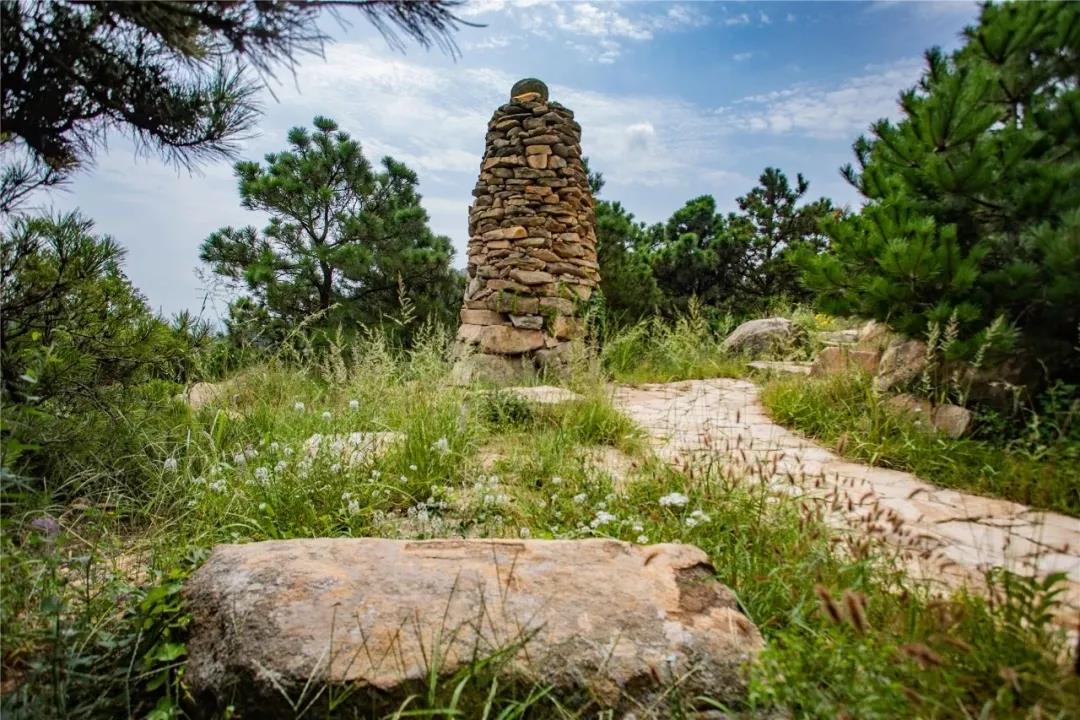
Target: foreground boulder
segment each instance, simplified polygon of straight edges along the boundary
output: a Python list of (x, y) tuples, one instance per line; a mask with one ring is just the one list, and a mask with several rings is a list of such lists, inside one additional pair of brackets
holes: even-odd
[(790, 320), (779, 317), (752, 320), (742, 323), (722, 342), (721, 349), (726, 352), (751, 356), (755, 357), (783, 352), (792, 348), (799, 340), (800, 328)]
[(326, 690), (316, 705), (324, 708), (330, 695), (342, 700), (338, 708), (365, 717), (393, 711), (410, 695), (426, 687), (430, 673), (448, 677), (474, 661), (501, 654), (498, 671), (516, 681), (548, 685), (563, 704), (636, 710), (637, 717), (664, 716), (665, 691), (677, 680), (681, 697), (706, 696), (725, 703), (737, 702), (745, 693), (743, 665), (762, 648), (762, 636), (739, 608), (734, 594), (717, 581), (704, 553), (694, 546), (674, 544), (639, 546), (611, 540), (553, 541), (467, 540), (404, 541), (369, 539), (308, 539), (219, 546), (185, 586), (185, 598), (194, 615), (186, 676), (201, 713), (211, 714), (231, 705), (243, 717), (293, 717), (296, 700)]

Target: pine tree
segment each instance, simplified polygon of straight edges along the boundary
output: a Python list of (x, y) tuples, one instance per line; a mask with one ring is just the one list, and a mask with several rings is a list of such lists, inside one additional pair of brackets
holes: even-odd
[(927, 52), (927, 67), (918, 85), (900, 96), (903, 118), (896, 124), (883, 120), (873, 124), (871, 138), (859, 138), (854, 147), (859, 170), (844, 168), (846, 177), (869, 201), (859, 215), (829, 223), (830, 253), (802, 258), (806, 282), (817, 292), (822, 306), (831, 312), (860, 314), (883, 320), (909, 335), (922, 336), (932, 322), (943, 324), (955, 315), (960, 331), (957, 354), (973, 353), (993, 320), (1001, 315), (1020, 331), (1021, 344), (1053, 372), (1080, 378), (1080, 244), (1078, 238), (1080, 191), (1080, 6), (1074, 3), (1011, 3), (983, 6), (978, 25), (965, 30), (965, 46), (948, 56), (935, 49)]
[(184, 167), (203, 159), (232, 155), (237, 141), (251, 129), (259, 111), (255, 95), (276, 70), (293, 68), (297, 54), (321, 52), (327, 37), (316, 24), (323, 9), (350, 6), (363, 14), (395, 46), (402, 47), (399, 32), (425, 46), (435, 43), (454, 54), (452, 34), (460, 20), (452, 14), (453, 0), (326, 2), (232, 2), (206, 1), (122, 2), (3, 0), (0, 4), (0, 107), (3, 129), (0, 139), (5, 164), (0, 179), (0, 212), (10, 212), (36, 188), (55, 185), (93, 157), (111, 130), (129, 133), (143, 149), (149, 149)]
[(730, 213), (728, 220), (728, 232), (739, 238), (738, 243), (744, 246), (739, 291), (740, 305), (748, 310), (753, 308), (762, 309), (769, 301), (783, 298), (792, 301), (809, 300), (809, 292), (802, 286), (793, 257), (798, 252), (818, 253), (825, 248), (826, 238), (819, 228), (819, 221), (833, 213), (832, 202), (825, 198), (799, 206), (810, 185), (800, 173), (793, 188), (783, 171), (771, 167), (765, 169), (759, 178), (759, 184), (744, 196), (736, 198), (740, 213)]
[(778, 299), (799, 300), (807, 297), (794, 262), (795, 253), (802, 251), (817, 252), (824, 246), (824, 236), (818, 227), (821, 219), (833, 212), (831, 202), (823, 198), (810, 203), (799, 204), (809, 188), (806, 180), (799, 174), (793, 188), (784, 173), (774, 168), (765, 168), (758, 185), (736, 200), (739, 210), (724, 216), (717, 212), (715, 199), (711, 196), (702, 196), (689, 201), (664, 224), (651, 227), (645, 235), (652, 269), (669, 310), (684, 310), (693, 296), (704, 306), (739, 315), (747, 315), (764, 310), (769, 303)]
[(597, 249), (601, 277), (600, 288), (609, 315), (618, 322), (638, 320), (655, 312), (660, 303), (661, 295), (647, 257), (640, 250), (644, 228), (620, 203), (601, 200), (595, 206)]
[(681, 312), (687, 308), (692, 297), (707, 307), (728, 307), (739, 282), (739, 274), (744, 246), (740, 239), (731, 234), (724, 217), (717, 212), (715, 198), (705, 195), (690, 200), (664, 224), (652, 226), (647, 232), (646, 241), (650, 256), (650, 261), (657, 283), (664, 295), (664, 306), (670, 312)]
[(243, 207), (271, 215), (269, 224), (261, 233), (253, 227), (220, 229), (204, 242), (201, 256), (217, 273), (245, 287), (259, 308), (286, 328), (316, 313), (328, 322), (350, 324), (376, 322), (397, 307), (401, 285), (422, 315), (435, 315), (448, 321), (460, 299), (460, 280), (449, 267), (453, 250), (447, 237), (434, 235), (428, 227), (428, 217), (421, 205), (415, 173), (390, 157), (383, 158), (381, 171), (371, 167), (358, 143), (328, 118), (314, 118), (314, 133), (298, 126), (288, 133), (289, 150), (266, 155), (266, 164), (239, 162), (235, 167)]

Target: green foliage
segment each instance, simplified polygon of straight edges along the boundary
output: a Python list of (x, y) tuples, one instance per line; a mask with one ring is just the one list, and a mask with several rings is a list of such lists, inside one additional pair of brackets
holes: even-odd
[(654, 314), (661, 300), (661, 294), (648, 259), (642, 252), (644, 230), (642, 224), (635, 222), (633, 215), (626, 211), (620, 203), (601, 200), (596, 203), (595, 214), (598, 259), (600, 266), (600, 291), (609, 316), (613, 314), (618, 317), (608, 319), (619, 323), (628, 321), (632, 322)]
[(917, 87), (901, 95), (904, 118), (895, 124), (885, 120), (874, 123), (872, 139), (860, 138), (854, 146), (860, 171), (846, 168), (845, 175), (869, 201), (860, 214), (828, 223), (830, 253), (818, 256), (804, 252), (805, 282), (818, 293), (820, 305), (829, 312), (874, 317), (911, 336), (923, 336), (932, 322), (943, 326), (954, 315), (959, 322), (959, 354), (971, 357), (983, 341), (982, 333), (999, 315), (1019, 329), (1021, 346), (1045, 364), (1051, 377), (1080, 378), (1080, 352), (1076, 351), (1080, 326), (1080, 173), (1080, 91), (1075, 82), (1075, 68), (1080, 62), (1080, 8), (1071, 3), (1007, 3), (983, 6), (978, 25), (965, 30), (966, 45), (948, 57), (936, 49), (927, 52), (927, 68)]
[(939, 485), (978, 492), (1080, 517), (1080, 435), (1074, 419), (1078, 407), (1074, 392), (1063, 400), (1059, 385), (1044, 402), (1045, 414), (1033, 413), (1028, 420), (1028, 431), (1018, 439), (1003, 445), (999, 428), (988, 428), (981, 433), (983, 439), (953, 439), (934, 433), (889, 409), (885, 398), (871, 390), (869, 379), (860, 375), (839, 375), (817, 380), (802, 378), (773, 380), (762, 390), (761, 399), (777, 422), (835, 446), (843, 455), (868, 463), (911, 472), (926, 481)]
[[(130, 133), (137, 143), (184, 167), (204, 158), (231, 156), (238, 140), (251, 130), (258, 115), (256, 95), (277, 68), (292, 68), (297, 54), (321, 53), (327, 37), (316, 23), (326, 2), (171, 2), (137, 3), (9, 1), (0, 3), (0, 70), (3, 80), (0, 96), (4, 125), (0, 143), (7, 157), (0, 179), (0, 212), (9, 212), (36, 188), (56, 185), (78, 167), (87, 163), (113, 130)], [(437, 1), (420, 3), (354, 3), (355, 7), (395, 46), (402, 47), (397, 31), (426, 46), (435, 43), (452, 53), (456, 50), (451, 37), (458, 21), (451, 11), (452, 2)]]
[(399, 296), (407, 296), (420, 316), (451, 320), (461, 296), (461, 278), (448, 266), (453, 252), (448, 238), (434, 235), (428, 227), (428, 217), (420, 203), (415, 172), (389, 157), (383, 159), (381, 172), (374, 170), (363, 155), (360, 145), (328, 118), (315, 118), (313, 133), (297, 126), (288, 133), (289, 150), (266, 156), (266, 165), (242, 161), (235, 166), (243, 207), (270, 214), (270, 223), (261, 234), (253, 227), (220, 229), (204, 242), (201, 257), (216, 273), (244, 286), (252, 298), (233, 310), (230, 330), (251, 316), (271, 340), (280, 341), (284, 332), (315, 314), (322, 326), (376, 324), (400, 304)]
[(518, 427), (528, 425), (533, 419), (533, 409), (527, 400), (515, 393), (503, 390), (496, 390), (482, 395), (480, 403), (480, 411), (483, 418), (491, 425), (495, 427)]
[(761, 311), (777, 300), (797, 301), (806, 297), (792, 259), (798, 251), (817, 252), (823, 245), (823, 236), (817, 228), (821, 219), (832, 212), (832, 204), (825, 199), (799, 205), (809, 186), (800, 174), (793, 188), (784, 173), (774, 168), (765, 168), (756, 187), (736, 200), (740, 211), (722, 215), (713, 196), (703, 196), (690, 200), (665, 223), (647, 227), (638, 223), (617, 203), (599, 201), (596, 210), (599, 260), (601, 264), (601, 288), (609, 311), (628, 320), (642, 319), (657, 307), (669, 315), (687, 311), (693, 297), (707, 314), (718, 317), (727, 312), (742, 316)]
[(602, 341), (601, 360), (605, 369), (618, 381), (631, 383), (648, 382), (667, 382), (676, 380), (718, 377), (737, 377), (746, 373), (743, 359), (731, 357), (721, 349), (721, 343), (735, 326), (735, 320), (729, 316), (720, 318), (711, 325), (700, 312), (700, 306), (696, 300), (691, 300), (687, 312), (671, 320), (656, 316), (625, 327), (611, 327)]
[(743, 244), (736, 294), (745, 296), (739, 303), (742, 307), (760, 309), (779, 298), (792, 302), (802, 302), (810, 297), (799, 281), (799, 272), (792, 260), (797, 253), (816, 253), (824, 249), (826, 237), (818, 228), (822, 220), (835, 214), (830, 200), (824, 198), (799, 206), (810, 185), (800, 173), (796, 177), (796, 185), (792, 187), (784, 173), (775, 168), (768, 167), (759, 178), (758, 185), (736, 201), (741, 212), (729, 214), (729, 232)]
[(735, 286), (742, 248), (739, 242), (731, 233), (723, 216), (717, 212), (716, 201), (710, 196), (702, 196), (689, 201), (663, 225), (654, 226), (648, 230), (647, 244), (650, 262), (658, 285), (664, 294), (665, 304), (669, 311), (684, 311), (691, 298), (696, 298), (707, 307), (730, 307), (729, 300)]
[(93, 480), (81, 473), (89, 457), (101, 457), (99, 470), (118, 474), (125, 483), (145, 464), (144, 425), (150, 415), (168, 421), (171, 394), (193, 371), (193, 353), (208, 341), (208, 329), (183, 315), (173, 327), (154, 315), (122, 272), (123, 251), (111, 238), (93, 235), (93, 224), (74, 213), (56, 218), (16, 218), (0, 240), (3, 273), (0, 359), (2, 374), (4, 468), (14, 475), (4, 483), (24, 475), (29, 483), (45, 483), (55, 490)]
[(122, 717), (173, 718), (179, 710), (187, 627), (190, 617), (180, 598), (184, 580), (206, 554), (196, 551), (178, 558), (171, 571), (149, 573), (139, 585), (114, 567), (104, 553), (116, 550), (103, 544), (88, 547), (51, 516), (38, 516), (36, 525), (22, 525), (21, 519), (4, 518), (4, 582), (0, 589), (0, 616), (5, 640), (4, 671), (18, 678), (0, 702), (5, 717), (19, 718)]

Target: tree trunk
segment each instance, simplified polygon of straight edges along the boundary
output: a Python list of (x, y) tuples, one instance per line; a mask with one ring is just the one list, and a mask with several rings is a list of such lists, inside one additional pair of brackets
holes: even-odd
[(333, 268), (324, 262), (320, 262), (323, 278), (318, 288), (319, 292), (319, 308), (324, 311), (330, 307), (331, 303), (331, 294), (333, 275)]

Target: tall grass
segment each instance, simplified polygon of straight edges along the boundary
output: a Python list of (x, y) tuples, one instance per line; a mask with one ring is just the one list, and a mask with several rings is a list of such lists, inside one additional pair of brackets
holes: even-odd
[(712, 327), (695, 304), (691, 304), (689, 311), (671, 321), (657, 316), (623, 328), (611, 329), (602, 340), (601, 359), (604, 368), (616, 381), (630, 383), (665, 382), (677, 380), (719, 377), (736, 377), (745, 373), (745, 362), (726, 353), (720, 347), (723, 340), (735, 326), (734, 319), (728, 316)]
[(1062, 440), (1056, 449), (1041, 445), (1033, 451), (1022, 445), (1009, 446), (981, 439), (952, 439), (921, 426), (889, 408), (884, 397), (873, 391), (868, 377), (856, 373), (819, 379), (783, 378), (772, 380), (763, 389), (760, 398), (777, 422), (825, 442), (845, 456), (879, 466), (908, 471), (933, 484), (999, 497), (1080, 517), (1080, 463)]

